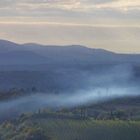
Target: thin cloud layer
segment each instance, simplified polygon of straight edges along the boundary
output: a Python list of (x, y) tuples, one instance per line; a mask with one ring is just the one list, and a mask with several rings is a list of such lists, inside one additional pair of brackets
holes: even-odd
[[(2, 11), (1, 16), (3, 15), (4, 17), (5, 13), (9, 14), (9, 16), (19, 16), (17, 15), (27, 16), (27, 12), (30, 17), (32, 14), (32, 12), (30, 13), (31, 10), (36, 10), (36, 14), (39, 16), (44, 16), (43, 14), (46, 12), (53, 10), (53, 11), (62, 12), (66, 11), (77, 12), (90, 12), (88, 13), (98, 10), (111, 10), (126, 11), (124, 12), (131, 10), (140, 10), (140, 1), (138, 0), (98, 0), (68, 0), (70, 1), (64, 0), (35, 0), (37, 1), (31, 0), (1, 0), (0, 3), (0, 11)], [(10, 12), (11, 11), (13, 12)]]
[[(9, 39), (15, 38), (12, 41), (21, 42), (28, 42), (25, 32), (28, 30), (29, 33), (35, 37), (28, 37), (36, 39), (30, 41), (36, 41), (40, 43), (51, 44), (55, 44), (56, 42), (59, 44), (73, 44), (78, 42), (88, 46), (93, 47), (93, 45), (97, 45), (96, 47), (107, 48), (111, 48), (111, 50), (116, 50), (109, 42), (114, 42), (118, 41), (118, 46), (123, 48), (128, 51), (128, 47), (129, 48), (133, 47), (134, 52), (140, 51), (138, 47), (140, 43), (137, 36), (140, 26), (140, 0), (0, 0), (0, 28), (2, 28), (0, 35), (0, 38)], [(35, 29), (39, 34), (44, 35), (44, 31), (49, 28), (48, 32), (45, 32), (45, 36), (51, 36), (48, 38), (54, 38), (60, 41), (52, 40), (47, 39), (43, 40), (38, 35), (32, 34)], [(15, 36), (11, 38), (10, 36), (15, 28), (16, 24), (19, 28), (20, 25), (24, 30), (24, 32), (17, 30)], [(57, 36), (53, 28), (57, 28), (57, 30), (61, 32), (62, 36), (65, 38), (61, 40), (59, 36)], [(108, 38), (103, 41), (102, 38), (102, 34), (104, 35), (108, 34), (108, 28), (111, 28), (110, 34)], [(75, 32), (79, 33), (83, 32), (85, 33), (75, 36)], [(43, 30), (39, 30), (41, 25), (42, 25)], [(101, 28), (100, 31), (98, 30), (95, 31), (96, 28)], [(67, 33), (67, 30), (71, 30), (70, 34)], [(104, 44), (100, 44), (101, 42), (108, 42)], [(9, 30), (7, 29), (7, 25), (11, 29)], [(23, 39), (19, 41), (19, 36)], [(33, 27), (29, 29), (30, 25)], [(119, 35), (117, 34), (120, 30)], [(54, 26), (50, 28), (49, 26)], [(83, 39), (84, 43), (81, 41)], [(133, 46), (129, 46), (133, 44)]]

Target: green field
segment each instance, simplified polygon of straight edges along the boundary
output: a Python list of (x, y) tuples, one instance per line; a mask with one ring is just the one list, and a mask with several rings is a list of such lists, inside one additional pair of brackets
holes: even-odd
[(43, 120), (38, 120), (40, 123), (43, 129), (46, 130), (46, 133), (50, 131), (52, 136), (58, 140), (140, 140), (140, 122), (132, 122), (114, 121), (103, 121), (85, 120), (76, 121), (72, 120), (49, 120), (41, 119)]
[(31, 115), (30, 117), (24, 116), (20, 117), (18, 120), (10, 122), (5, 122), (5, 123), (1, 125), (0, 130), (1, 140), (140, 140), (140, 121), (131, 121), (111, 120), (95, 120), (91, 118), (87, 119), (82, 119), (54, 118), (36, 116)]
[(48, 108), (44, 109), (40, 109), (34, 112), (22, 114), (18, 117), (13, 118), (12, 116), (6, 115), (0, 124), (0, 140), (140, 140), (140, 97), (136, 97), (134, 98), (130, 98), (118, 99), (111, 101), (106, 102), (99, 104), (94, 104), (90, 106), (80, 106), (80, 107), (65, 109), (67, 108), (54, 109)]

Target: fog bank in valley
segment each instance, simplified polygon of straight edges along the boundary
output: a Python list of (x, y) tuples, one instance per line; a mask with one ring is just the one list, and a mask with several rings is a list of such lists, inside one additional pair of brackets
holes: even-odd
[[(84, 89), (81, 85), (81, 89), (75, 90), (74, 92), (66, 91), (58, 94), (50, 93), (37, 93), (15, 99), (10, 100), (8, 101), (4, 101), (0, 103), (0, 112), (1, 116), (4, 115), (11, 113), (19, 114), (23, 112), (37, 111), (39, 109), (48, 108), (46, 107), (53, 108), (68, 108), (73, 107), (98, 103), (109, 100), (117, 98), (127, 97), (131, 97), (140, 95), (139, 88), (138, 84), (136, 82), (132, 82), (132, 79), (134, 75), (132, 66), (130, 65), (116, 65), (109, 69), (100, 70), (100, 72), (95, 73), (89, 72), (91, 73), (85, 73), (87, 79), (83, 79), (87, 82), (87, 85), (84, 85)], [(73, 81), (67, 81), (68, 83)]]

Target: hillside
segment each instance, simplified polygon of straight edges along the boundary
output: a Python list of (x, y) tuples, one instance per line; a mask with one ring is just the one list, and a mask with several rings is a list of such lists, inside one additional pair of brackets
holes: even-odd
[(139, 77), (140, 55), (130, 54), (119, 54), (108, 51), (101, 49), (93, 49), (78, 45), (60, 46), (50, 46), (37, 44), (33, 43), (19, 44), (4, 40), (0, 40), (0, 91), (9, 90), (13, 88), (24, 88), (24, 90), (30, 91), (33, 86), (40, 92), (63, 92), (67, 90), (68, 92), (83, 89), (81, 90), (86, 90), (90, 88), (94, 88), (102, 86), (110, 88), (111, 85), (120, 86), (121, 85), (127, 86), (128, 84), (132, 86), (139, 84)]
[(0, 64), (2, 68), (2, 65), (24, 65), (28, 64), (32, 65), (36, 64), (47, 64), (48, 66), (53, 65), (70, 66), (74, 67), (77, 64), (85, 65), (89, 65), (91, 66), (94, 64), (101, 64), (120, 63), (139, 63), (140, 57), (140, 55), (132, 54), (119, 54), (108, 51), (101, 49), (93, 49), (78, 45), (60, 46), (50, 46), (30, 43), (24, 44), (18, 44), (8, 41), (4, 40), (0, 40)]
[(140, 140), (140, 86), (140, 54), (120, 54), (100, 49), (94, 49), (79, 45), (59, 46), (50, 46), (37, 44), (33, 43), (19, 44), (4, 40), (0, 40), (0, 140), (79, 140)]
[(85, 119), (87, 120), (80, 119), (80, 120), (64, 118), (47, 118), (46, 116), (42, 117), (43, 114), (36, 114), (32, 116), (21, 115), (21, 117), (16, 121), (3, 123), (0, 127), (0, 135), (2, 140), (13, 140), (17, 139), (24, 140), (88, 140), (86, 139), (91, 140), (95, 139), (102, 140), (132, 140), (139, 140), (140, 138), (140, 122), (138, 121), (117, 121), (109, 120), (107, 121), (101, 120)]

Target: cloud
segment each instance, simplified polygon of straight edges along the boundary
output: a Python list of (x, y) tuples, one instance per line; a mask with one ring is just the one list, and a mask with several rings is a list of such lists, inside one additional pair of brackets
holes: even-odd
[(110, 9), (111, 8), (112, 9), (116, 9), (125, 11), (134, 10), (135, 9), (136, 10), (140, 10), (140, 1), (138, 0), (132, 0), (134, 1), (130, 0), (118, 0), (114, 1), (106, 3), (102, 3), (96, 6), (99, 8), (105, 8)]
[[(10, 112), (10, 117), (15, 114), (19, 114), (25, 112), (35, 111), (39, 109), (48, 108), (66, 108), (77, 107), (77, 106), (94, 104), (118, 98), (127, 97), (135, 97), (140, 95), (139, 84), (135, 82), (135, 86), (130, 82), (133, 78), (133, 66), (129, 65), (125, 65), (123, 64), (121, 65), (116, 65), (106, 69), (106, 66), (103, 70), (99, 71), (97, 67), (98, 72), (93, 73), (95, 72), (87, 73), (85, 72), (87, 71), (80, 71), (79, 79), (80, 77), (81, 80), (84, 74), (84, 78), (85, 82), (84, 88), (81, 84), (80, 89), (76, 90), (71, 93), (68, 89), (65, 91), (58, 94), (48, 93), (29, 94), (28, 96), (24, 96), (16, 99), (12, 99), (7, 101), (0, 102), (0, 114), (1, 114), (0, 118), (6, 117)], [(72, 81), (70, 80), (66, 82), (70, 83)], [(65, 71), (66, 73), (68, 72), (69, 74), (69, 71)], [(62, 76), (61, 78), (67, 78)], [(12, 110), (12, 112), (9, 111)]]
[[(14, 35), (14, 40), (19, 42), (24, 40), (24, 42), (30, 41), (26, 36), (25, 31), (27, 31), (27, 27), (28, 25), (29, 35), (31, 35), (35, 29), (40, 35), (40, 36), (29, 37), (32, 41), (36, 41), (42, 43), (52, 43), (52, 41), (59, 44), (64, 44), (75, 43), (92, 46), (92, 45), (96, 45), (96, 47), (107, 47), (111, 48), (112, 43), (116, 46), (123, 46), (124, 49), (122, 50), (130, 49), (130, 45), (135, 46), (135, 49), (138, 49), (139, 43), (138, 38), (139, 34), (138, 34), (140, 22), (140, 0), (0, 0), (0, 27), (4, 27), (3, 28), (0, 34), (0, 38), (8, 37), (4, 39), (8, 39), (11, 38), (12, 31), (15, 29), (15, 26), (20, 26)], [(61, 41), (59, 32), (57, 37), (53, 28), (57, 28), (57, 29), (61, 34), (62, 39)], [(45, 34), (50, 34), (50, 36), (46, 36), (51, 40), (47, 40), (43, 37), (47, 35)], [(50, 26), (48, 33), (43, 33), (45, 29), (47, 31)], [(24, 31), (20, 32), (20, 28), (24, 28)], [(119, 40), (118, 44), (112, 42)], [(7, 29), (8, 25), (10, 29), (10, 33)], [(40, 26), (42, 26), (43, 30), (40, 30)], [(20, 35), (23, 40), (19, 39)], [(108, 33), (108, 28), (111, 30)], [(94, 37), (94, 42), (92, 41)], [(33, 25), (33, 27), (29, 26)], [(55, 38), (55, 40), (51, 38)], [(70, 34), (66, 33), (69, 32)], [(106, 28), (106, 30), (103, 29)], [(105, 35), (105, 37), (102, 36)], [(124, 47), (125, 43), (125, 49)]]
[[(19, 0), (21, 1), (15, 0), (1, 0), (0, 3), (0, 9), (11, 10), (17, 10), (22, 13), (23, 12), (28, 12), (29, 16), (30, 14), (30, 10), (37, 10), (39, 15), (39, 12), (41, 15), (43, 11), (52, 10), (50, 9), (55, 10), (53, 9), (62, 10), (80, 12), (90, 12), (95, 11), (99, 9), (104, 9), (102, 10), (109, 9), (122, 10), (126, 11), (134, 9), (140, 10), (140, 1), (138, 0), (132, 0), (134, 1), (128, 0), (68, 0), (70, 1), (64, 0), (35, 0), (37, 1), (31, 0)], [(10, 12), (9, 13), (10, 15)]]
[(85, 45), (91, 47), (98, 48), (102, 48), (114, 51), (120, 52), (140, 52), (139, 41), (140, 32), (140, 28), (134, 27), (121, 27), (117, 26), (115, 27), (111, 27), (109, 25), (102, 27), (98, 25), (93, 25), (93, 27), (89, 26), (73, 25), (56, 24), (57, 23), (51, 24), (53, 23), (47, 24), (39, 24), (41, 23), (36, 24), (28, 23), (30, 24), (18, 23), (12, 23), (14, 24), (9, 23), (5, 24), (6, 23), (1, 23), (0, 26), (1, 31), (0, 34), (0, 38), (9, 40), (21, 43), (34, 42), (43, 44), (60, 45), (78, 44)]
[(83, 21), (87, 21), (86, 18), (90, 19), (109, 18), (122, 18), (120, 19), (128, 18), (128, 19), (140, 17), (140, 1), (138, 0), (132, 0), (134, 1), (128, 0), (68, 0), (70, 1), (64, 0), (35, 0), (37, 1), (31, 0), (19, 0), (21, 1), (15, 0), (1, 0), (0, 3), (0, 17), (17, 17), (21, 18), (30, 17), (44, 17), (44, 19), (48, 20), (48, 18), (61, 18), (65, 20), (72, 17), (74, 21), (77, 18), (83, 19)]
[[(67, 25), (72, 23), (72, 25), (93, 26), (97, 24), (104, 26), (120, 26), (120, 23), (122, 24), (121, 26), (136, 26), (139, 24), (140, 14), (140, 8), (139, 10), (140, 2), (137, 0), (132, 1), (128, 0), (95, 0), (68, 0), (70, 1), (64, 0), (35, 0), (37, 1), (31, 0), (1, 0), (0, 3), (0, 21), (4, 23), (8, 22), (11, 23), (16, 22), (20, 22), (24, 23), (28, 22), (33, 23), (40, 21), (40, 23), (46, 22), (47, 23), (52, 23), (56, 22), (56, 25), (58, 25), (57, 23), (65, 24)], [(13, 18), (12, 22), (10, 18)]]

